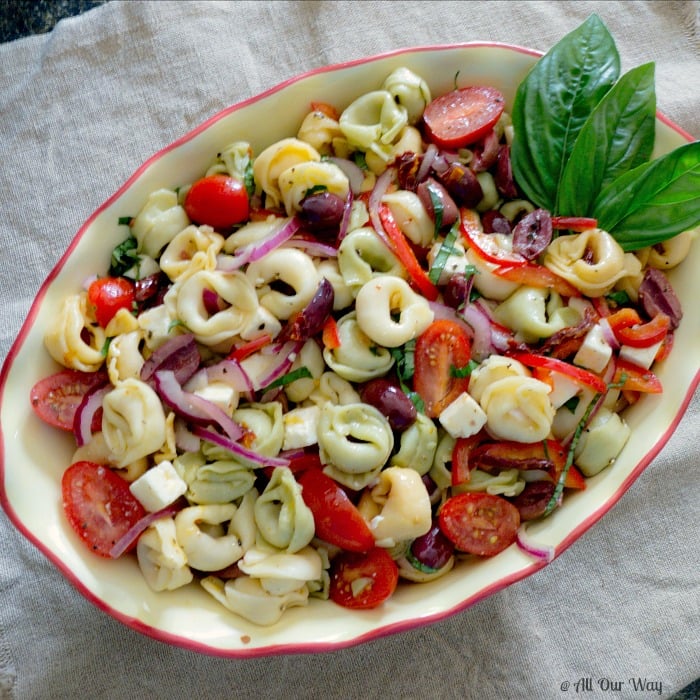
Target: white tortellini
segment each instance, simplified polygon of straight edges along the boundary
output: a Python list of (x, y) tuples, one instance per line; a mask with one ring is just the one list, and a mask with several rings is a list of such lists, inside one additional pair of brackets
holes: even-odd
[(386, 246), (371, 227), (360, 227), (347, 234), (339, 246), (337, 259), (340, 272), (347, 286), (356, 293), (361, 286), (377, 275), (390, 275), (406, 279), (407, 273), (398, 259)]
[[(482, 258), (471, 249), (467, 249), (466, 254), (466, 263), (475, 269), (475, 273), (473, 279), (474, 288), (486, 298), (498, 301), (503, 301), (516, 291), (520, 285), (516, 282), (513, 282), (500, 277), (493, 272), (499, 265), (487, 261)], [(496, 240), (502, 234), (490, 234), (490, 238)], [(500, 246), (504, 248), (507, 246)]]
[(167, 245), (160, 258), (160, 267), (172, 281), (188, 276), (200, 270), (215, 270), (217, 263), (217, 255), (222, 250), (224, 243), (224, 238), (209, 227), (205, 226), (197, 227), (192, 225), (187, 227), (175, 236)]
[(531, 377), (514, 376), (501, 379), (486, 387), (481, 396), (480, 403), (487, 416), (486, 428), (490, 434), (499, 439), (530, 443), (546, 439), (550, 432), (555, 412), (548, 395), (552, 389), (547, 384)]
[(364, 492), (358, 507), (363, 516), (368, 522), (378, 546), (392, 547), (400, 542), (414, 539), (428, 532), (432, 523), (432, 513), (429, 495), (420, 475), (415, 470), (398, 467), (388, 467), (379, 473), (377, 484)]
[(144, 343), (149, 350), (155, 350), (166, 342), (174, 333), (173, 331), (177, 324), (174, 323), (176, 319), (171, 316), (170, 311), (165, 304), (160, 304), (144, 311), (138, 315), (138, 326), (143, 332)]
[(344, 157), (349, 151), (347, 140), (340, 129), (338, 121), (334, 117), (319, 109), (310, 112), (305, 116), (297, 133), (297, 138), (309, 144), (322, 155), (336, 154)]
[(174, 518), (177, 541), (185, 553), (188, 563), (192, 568), (202, 571), (219, 571), (238, 561), (244, 553), (241, 541), (237, 534), (226, 529), (224, 525), (231, 522), (237, 510), (236, 505), (232, 503), (189, 506), (179, 511)]
[[(316, 268), (311, 257), (300, 250), (283, 248), (272, 251), (259, 260), (250, 264), (245, 273), (249, 282), (257, 291), (259, 303), (279, 319), (286, 320), (293, 314), (303, 309), (310, 301), (314, 295), (320, 282)], [(273, 284), (279, 280), (291, 288), (292, 293), (275, 290)]]
[(252, 148), (248, 142), (244, 141), (237, 141), (228, 145), (219, 152), (214, 162), (204, 175), (208, 176), (221, 173), (227, 174), (245, 183), (253, 157)]
[(498, 322), (516, 331), (516, 337), (520, 338), (526, 342), (535, 342), (542, 338), (547, 338), (563, 328), (576, 325), (580, 319), (578, 311), (564, 304), (560, 295), (552, 290), (527, 286), (523, 285), (495, 308), (494, 315)]
[(695, 227), (697, 228), (685, 231), (671, 238), (656, 244), (656, 245), (635, 251), (635, 253), (644, 266), (652, 267), (663, 270), (672, 269), (681, 263), (687, 256), (689, 252), (694, 238), (700, 235), (700, 227)]
[(631, 431), (629, 427), (620, 415), (602, 406), (593, 417), (587, 427), (583, 430), (575, 451), (575, 462), (577, 466), (586, 477), (594, 476), (608, 466), (615, 460), (630, 437)]
[[(258, 301), (253, 287), (243, 273), (202, 270), (173, 285), (164, 298), (166, 306), (172, 310), (171, 316), (178, 319), (191, 331), (198, 342), (208, 346), (213, 346), (232, 339), (243, 330), (248, 327), (258, 308)], [(206, 291), (215, 293), (222, 301), (225, 308), (212, 314), (206, 309), (204, 297)]]
[(188, 489), (185, 495), (190, 503), (201, 505), (226, 503), (234, 501), (251, 490), (255, 483), (256, 476), (252, 469), (232, 458), (209, 461), (201, 452), (187, 452), (176, 457), (173, 461), (173, 465), (178, 474), (187, 485)]
[(438, 430), (434, 422), (422, 413), (418, 413), (415, 422), (401, 433), (399, 449), (390, 459), (390, 465), (398, 467), (411, 468), (421, 475), (426, 474), (432, 466), (438, 442)]
[(339, 406), (328, 404), (322, 407), (318, 430), (319, 447), (321, 462), (326, 465), (324, 471), (337, 481), (356, 490), (364, 487), (376, 476), (388, 460), (394, 445), (393, 433), (387, 419), (374, 407), (364, 403), (358, 403)]
[(160, 189), (150, 194), (144, 206), (133, 219), (130, 226), (132, 235), (136, 238), (138, 245), (138, 251), (152, 257), (156, 258), (164, 247), (180, 232), (190, 224), (190, 222), (184, 209), (178, 202), (178, 196), (176, 192), (168, 189)]
[(238, 564), (239, 569), (250, 577), (260, 580), (261, 586), (269, 593), (275, 595), (285, 595), (301, 588), (308, 582), (320, 580), (323, 572), (323, 562), (319, 553), (312, 546), (306, 546), (294, 554), (255, 548), (248, 550)]
[(162, 404), (156, 392), (147, 384), (135, 378), (130, 378), (121, 382), (105, 395), (103, 402), (102, 432), (106, 443), (118, 466), (124, 466), (161, 449), (166, 439), (166, 418)]
[(611, 235), (602, 229), (589, 229), (580, 233), (560, 236), (551, 242), (544, 256), (544, 265), (574, 286), (588, 297), (599, 297), (609, 292), (617, 280), (634, 272), (625, 266), (626, 258), (624, 251)]
[(398, 137), (404, 127), (408, 125), (408, 114), (406, 108), (396, 103), (392, 94), (386, 90), (379, 90), (366, 93), (355, 100), (342, 113), (339, 120), (340, 128), (350, 144), (363, 151), (373, 152), (387, 163), (390, 159), (391, 151), (391, 145)]
[(251, 434), (253, 438), (249, 445), (250, 449), (264, 456), (273, 457), (277, 455), (282, 447), (284, 436), (283, 407), (281, 403), (277, 401), (272, 401), (265, 403), (253, 403), (242, 406), (236, 409), (233, 414), (233, 420)]
[(425, 298), (413, 291), (405, 280), (392, 276), (382, 276), (371, 280), (361, 287), (356, 298), (356, 319), (361, 330), (374, 342), (385, 347), (398, 347), (417, 337), (433, 322), (434, 314)]
[[(64, 299), (57, 313), (48, 319), (44, 340), (45, 347), (54, 360), (65, 367), (86, 372), (95, 372), (103, 365), (104, 359), (102, 352), (106, 339), (104, 331), (97, 323), (88, 319), (86, 308), (86, 293), (68, 296)], [(87, 338), (83, 337), (85, 331)]]
[(223, 249), (224, 253), (237, 253), (243, 248), (256, 245), (265, 239), (272, 236), (289, 223), (289, 219), (271, 214), (265, 220), (253, 221), (244, 224), (225, 239)]
[(278, 178), (278, 185), (283, 205), (289, 217), (301, 210), (301, 202), (306, 196), (308, 191), (316, 187), (323, 187), (329, 192), (345, 200), (348, 194), (350, 187), (348, 178), (338, 165), (328, 161), (308, 161), (291, 167), (281, 173)]
[(317, 272), (319, 280), (325, 278), (330, 282), (334, 292), (333, 311), (339, 311), (351, 306), (354, 300), (354, 294), (352, 289), (348, 285), (340, 271), (339, 265), (337, 259), (328, 259), (322, 261), (317, 264)]
[(471, 396), (479, 402), (483, 394), (487, 387), (500, 379), (508, 377), (526, 377), (530, 376), (530, 371), (519, 361), (509, 357), (495, 354), (485, 359), (478, 367), (474, 368), (470, 375), (468, 391)]
[(435, 225), (416, 193), (408, 190), (397, 190), (397, 191), (385, 194), (381, 201), (389, 207), (400, 230), (417, 246), (428, 247), (433, 241), (435, 233)]
[(108, 466), (120, 476), (129, 483), (134, 481), (147, 471), (149, 465), (149, 461), (147, 457), (141, 457), (125, 465), (118, 465), (116, 457), (112, 453), (107, 445), (102, 431), (93, 434), (91, 440), (84, 445), (75, 450), (71, 463), (85, 460)]
[(309, 400), (319, 405), (330, 403), (334, 405), (344, 405), (361, 402), (360, 396), (351, 383), (344, 379), (334, 372), (328, 371), (322, 374), (318, 383), (318, 387), (313, 390), (309, 396)]
[(451, 464), (452, 456), (456, 440), (448, 432), (444, 432), (438, 436), (438, 443), (434, 455), (433, 464), (428, 473), (439, 489), (445, 489), (451, 486), (452, 479), (451, 472)]
[(416, 124), (421, 118), (426, 107), (431, 101), (431, 93), (428, 85), (421, 77), (406, 67), (398, 67), (385, 80), (382, 87), (390, 93), (398, 103), (406, 109), (409, 124)]
[(283, 614), (288, 608), (296, 606), (305, 606), (308, 600), (309, 590), (305, 585), (295, 591), (281, 595), (274, 595), (266, 591), (262, 586), (260, 580), (245, 576), (225, 581), (210, 575), (201, 580), (202, 587), (220, 603), (229, 610), (242, 617), (260, 626), (269, 626), (279, 621)]
[(465, 482), (453, 487), (453, 493), (470, 492), (485, 492), (494, 495), (500, 495), (510, 497), (518, 496), (523, 490), (525, 486), (525, 481), (519, 469), (514, 468), (512, 469), (505, 469), (496, 474), (490, 474), (479, 469), (475, 469), (470, 472), (470, 478), (468, 482)]
[(282, 173), (293, 166), (310, 161), (320, 162), (322, 156), (310, 144), (295, 138), (291, 137), (277, 141), (262, 151), (255, 159), (253, 165), (253, 173), (256, 184), (266, 195), (265, 203), (268, 208), (274, 208), (282, 205), (282, 197), (279, 184), (279, 178)]
[(111, 340), (107, 353), (106, 364), (111, 383), (115, 385), (128, 378), (139, 379), (141, 370), (145, 361), (140, 350), (140, 345), (142, 341), (142, 334), (139, 330), (126, 333), (118, 334)]
[(379, 347), (362, 331), (357, 320), (357, 314), (353, 311), (338, 320), (337, 325), (340, 347), (333, 349), (325, 347), (323, 354), (326, 364), (337, 374), (344, 379), (353, 382), (361, 382), (384, 375), (394, 364), (394, 359), (389, 351), (384, 347)]
[(172, 517), (164, 517), (153, 522), (139, 538), (136, 549), (138, 564), (145, 579), (150, 588), (156, 592), (168, 590), (174, 590), (191, 582), (194, 577), (192, 572), (188, 565), (186, 554), (178, 542), (175, 523)]
[(308, 545), (314, 537), (315, 527), (313, 515), (305, 503), (301, 495), (301, 488), (288, 467), (276, 467), (268, 484), (263, 492), (255, 502), (254, 515), (259, 535), (265, 544), (291, 554), (298, 552)]
[(287, 384), (284, 388), (285, 393), (288, 399), (296, 403), (299, 403), (309, 398), (311, 394), (318, 386), (321, 377), (325, 369), (325, 365), (321, 349), (315, 340), (311, 339), (304, 343), (298, 355), (292, 364), (290, 373), (304, 367), (309, 371), (311, 377), (303, 377)]

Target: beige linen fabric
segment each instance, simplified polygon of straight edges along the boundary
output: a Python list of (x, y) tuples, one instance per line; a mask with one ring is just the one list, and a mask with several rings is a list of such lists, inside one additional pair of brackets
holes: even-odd
[[(697, 394), (678, 430), (658, 457), (608, 514), (548, 567), (446, 621), (338, 652), (240, 661), (209, 657), (163, 644), (133, 632), (92, 606), (0, 515), (0, 697), (18, 700), (52, 698), (398, 698), (658, 698), (654, 690), (635, 691), (628, 680), (635, 677), (660, 684), (662, 697), (670, 696), (700, 674), (699, 412)], [(697, 2), (331, 2), (124, 2), (116, 0), (74, 19), (61, 21), (52, 33), (0, 45), (0, 260), (0, 353), (3, 359), (21, 325), (36, 291), (83, 221), (149, 156), (219, 110), (293, 76), (318, 67), (407, 46), (482, 40), (503, 41), (545, 50), (595, 11), (603, 18), (615, 37), (626, 69), (655, 59), (659, 108), (686, 131), (700, 137), (700, 29)], [(575, 693), (573, 684), (580, 678), (591, 678), (592, 690)]]

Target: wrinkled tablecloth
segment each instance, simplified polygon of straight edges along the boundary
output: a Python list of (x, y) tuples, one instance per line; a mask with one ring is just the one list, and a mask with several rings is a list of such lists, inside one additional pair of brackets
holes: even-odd
[[(0, 697), (21, 700), (39, 698), (367, 698), (635, 698), (668, 697), (700, 675), (699, 410), (697, 392), (682, 422), (664, 449), (612, 510), (583, 537), (543, 570), (442, 622), (333, 653), (237, 660), (209, 657), (155, 641), (125, 627), (86, 601), (0, 512)], [(0, 260), (0, 355), (4, 359), (41, 283), (84, 220), (148, 157), (227, 105), (256, 94), (300, 72), (401, 47), (484, 39), (546, 49), (596, 11), (615, 36), (625, 70), (654, 59), (659, 109), (688, 132), (700, 137), (700, 26), (698, 2), (362, 2), (125, 2), (114, 0), (79, 17), (61, 21), (51, 33), (0, 45)], [(647, 682), (646, 690), (634, 690), (632, 678)]]

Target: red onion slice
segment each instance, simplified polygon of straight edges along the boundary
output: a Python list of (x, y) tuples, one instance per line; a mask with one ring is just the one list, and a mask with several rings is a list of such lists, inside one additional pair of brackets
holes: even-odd
[(363, 170), (354, 162), (346, 158), (330, 157), (328, 160), (338, 166), (348, 178), (351, 192), (356, 195), (360, 193), (365, 177)]
[(283, 244), (283, 248), (297, 248), (307, 253), (313, 257), (326, 258), (336, 258), (338, 253), (337, 248), (329, 244), (323, 243), (315, 239), (293, 237)]
[(303, 342), (288, 342), (281, 347), (278, 352), (280, 360), (260, 381), (260, 388), (265, 388), (280, 377), (284, 375), (291, 367), (301, 349)]
[(290, 460), (285, 458), (275, 457), (268, 457), (249, 449), (219, 433), (204, 428), (200, 426), (196, 426), (193, 431), (194, 435), (219, 446), (231, 452), (241, 458), (258, 466), (265, 466), (282, 467), (289, 466)]
[(109, 556), (114, 559), (118, 558), (135, 544), (140, 536), (152, 523), (161, 518), (173, 515), (180, 509), (177, 504), (172, 504), (160, 510), (155, 512), (148, 513), (140, 519), (121, 537), (117, 540), (109, 552)]
[(551, 562), (555, 556), (555, 548), (550, 545), (546, 545), (533, 541), (526, 533), (525, 525), (521, 525), (516, 534), (516, 542), (519, 548), (539, 561), (547, 563)]
[(77, 446), (81, 447), (90, 442), (92, 438), (92, 425), (94, 417), (102, 406), (103, 400), (106, 395), (112, 388), (111, 384), (101, 384), (93, 388), (85, 394), (75, 413), (73, 425), (73, 431)]
[(380, 238), (383, 241), (390, 251), (394, 252), (394, 247), (383, 228), (379, 214), (380, 205), (383, 197), (387, 192), (394, 179), (394, 168), (387, 168), (376, 180), (375, 185), (370, 194), (368, 205), (369, 214), (372, 225)]
[(342, 217), (340, 223), (336, 241), (338, 245), (343, 241), (348, 232), (352, 211), (353, 196), (352, 191), (349, 191), (345, 201), (345, 204)]
[(599, 322), (599, 323), (603, 337), (610, 347), (614, 350), (619, 350), (620, 345), (613, 331), (607, 318), (606, 317), (602, 317)]
[(149, 382), (158, 370), (168, 370), (174, 372), (179, 383), (183, 384), (192, 377), (198, 368), (201, 360), (195, 339), (192, 334), (180, 334), (168, 340), (154, 351), (152, 355), (147, 359), (141, 369), (140, 376), (142, 381)]
[(416, 175), (416, 183), (420, 183), (426, 179), (435, 160), (438, 153), (437, 147), (431, 143), (427, 147), (422, 159), (421, 164)]
[(174, 373), (170, 371), (158, 371), (155, 375), (156, 388), (163, 402), (179, 415), (188, 420), (197, 423), (209, 423), (213, 422), (220, 426), (232, 440), (237, 440), (244, 434), (244, 430), (237, 424), (219, 407), (214, 403), (192, 393), (185, 392), (177, 381)]
[(472, 354), (475, 360), (480, 362), (484, 360), (495, 351), (492, 343), (491, 324), (488, 316), (484, 312), (481, 307), (475, 304), (467, 304), (462, 313), (463, 318), (472, 330)]

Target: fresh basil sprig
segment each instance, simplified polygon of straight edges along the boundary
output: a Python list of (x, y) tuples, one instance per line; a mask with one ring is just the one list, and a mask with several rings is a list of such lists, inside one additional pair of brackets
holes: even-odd
[(521, 190), (532, 202), (556, 215), (592, 217), (619, 242), (625, 251), (635, 250), (666, 240), (700, 223), (700, 144), (696, 142), (682, 146), (657, 160), (649, 162), (654, 147), (656, 104), (653, 63), (645, 64), (619, 77), (620, 60), (613, 38), (595, 13), (565, 37), (540, 59), (518, 87), (512, 113), (514, 136), (511, 152), (513, 173)]

